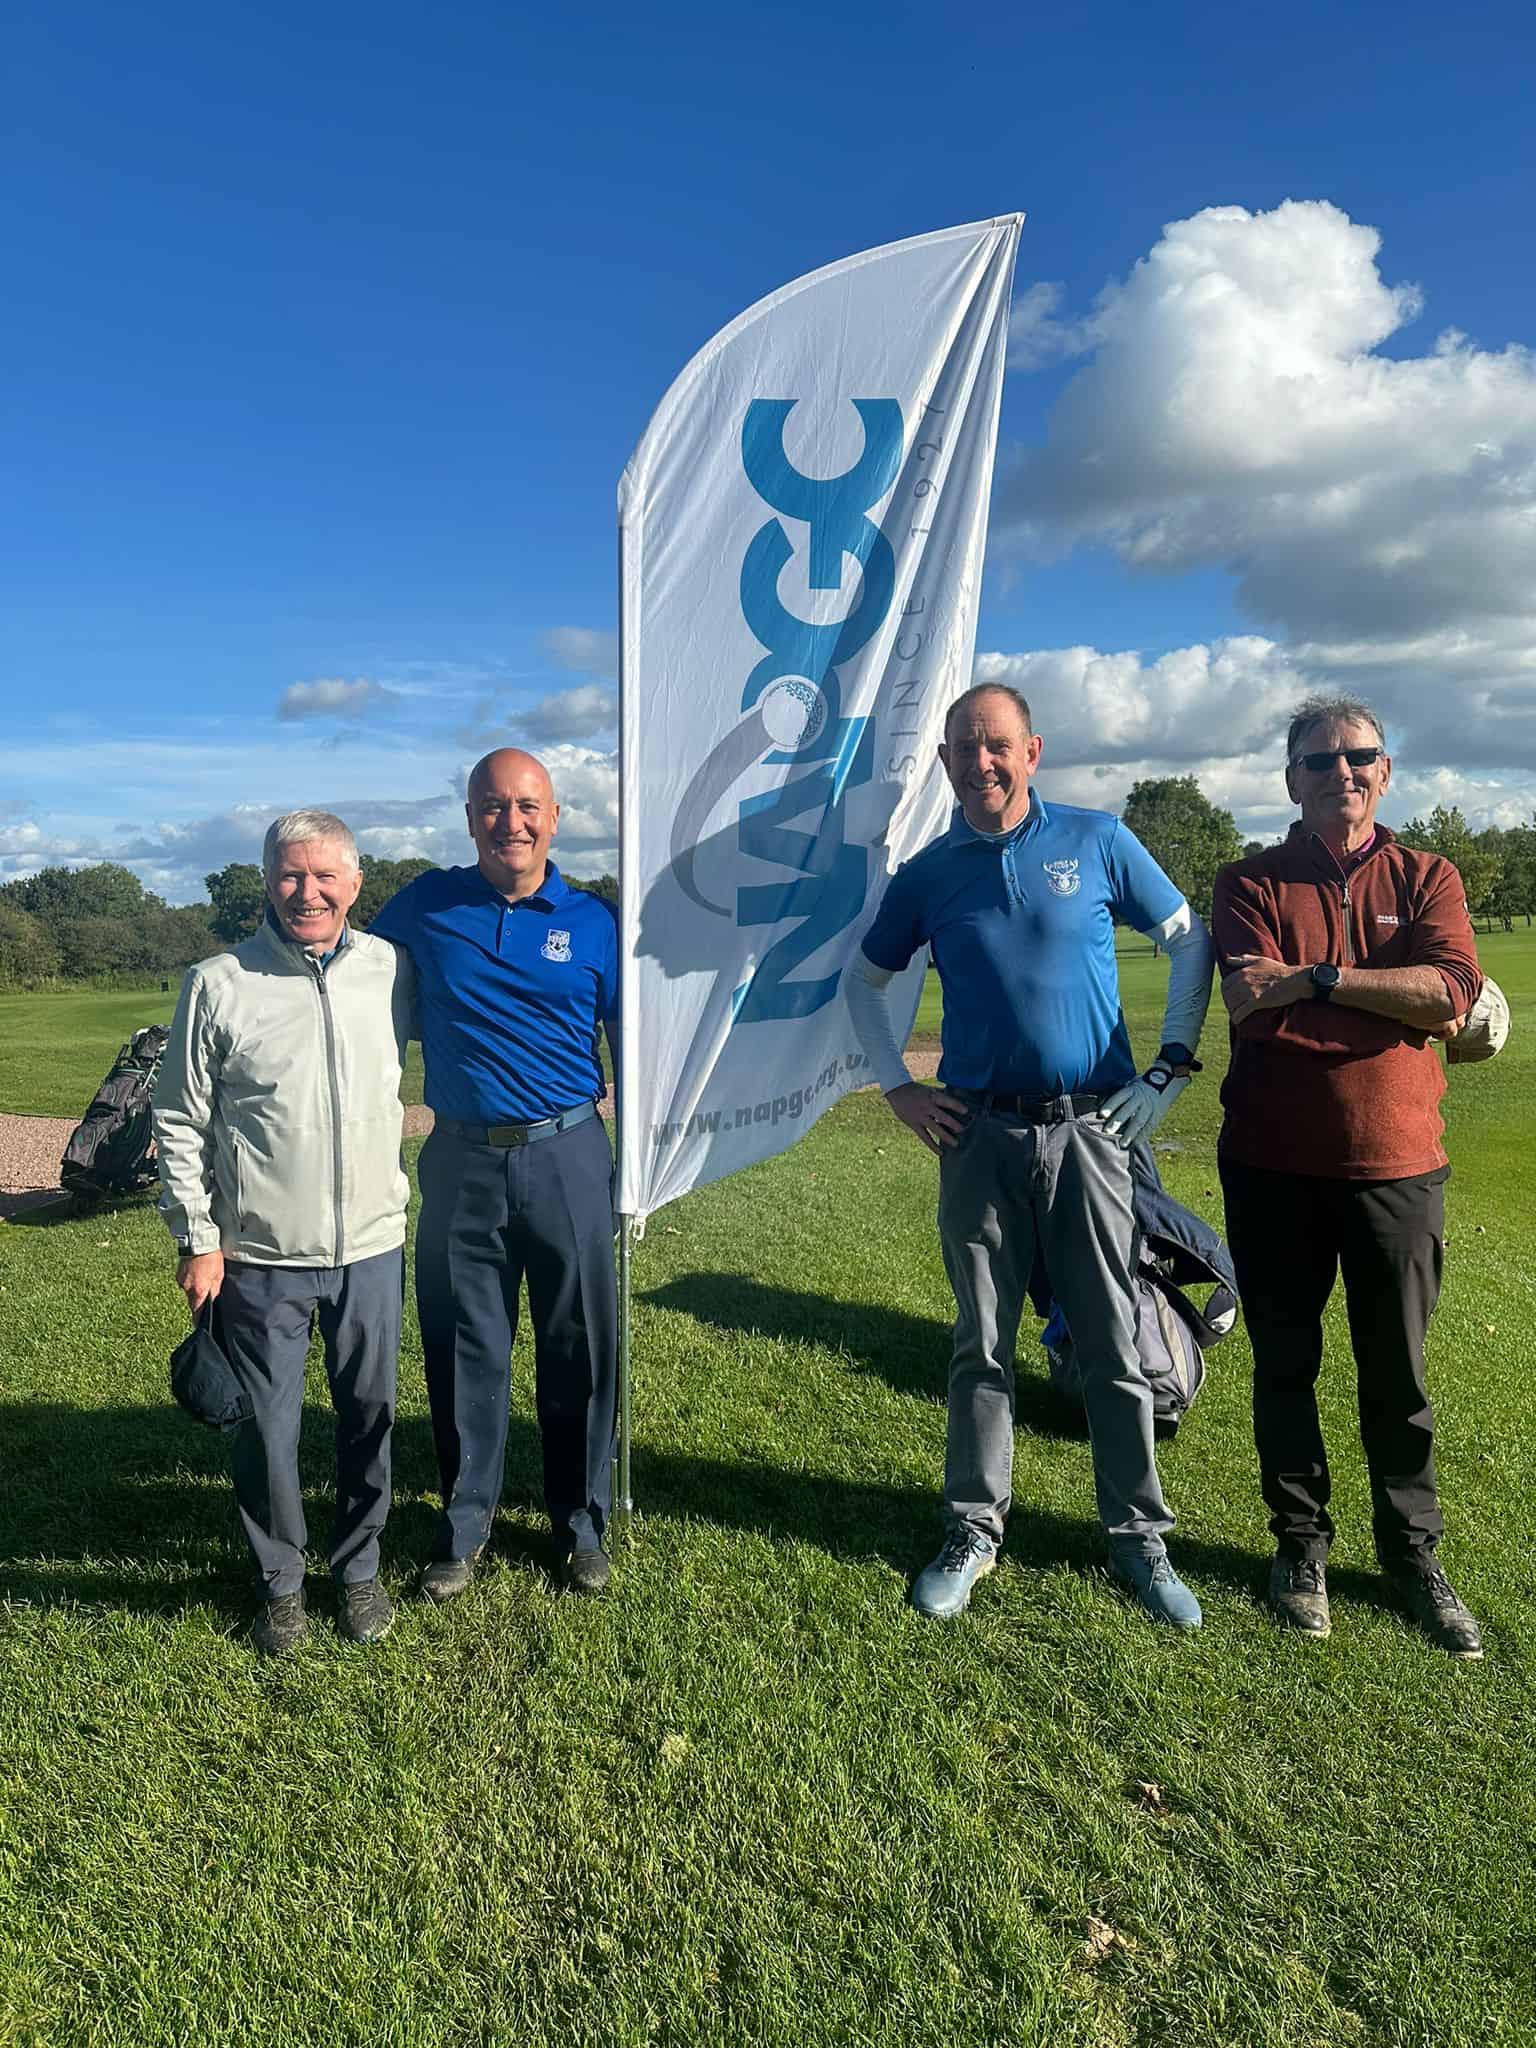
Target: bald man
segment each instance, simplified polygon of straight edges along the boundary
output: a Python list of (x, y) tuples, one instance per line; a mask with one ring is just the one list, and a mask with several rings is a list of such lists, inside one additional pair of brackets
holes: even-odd
[(500, 1495), (509, 1410), (510, 1356), (524, 1279), (535, 1336), (536, 1399), (557, 1576), (573, 1592), (602, 1592), (610, 1577), (603, 1539), (608, 1518), (615, 1421), (617, 1306), (612, 1240), (612, 1153), (596, 1106), (607, 1088), (598, 1053), (600, 1024), (616, 1053), (618, 986), (617, 919), (601, 898), (568, 885), (549, 855), (561, 811), (544, 765), (520, 749), (487, 754), (470, 773), (466, 814), (478, 864), (428, 872), (390, 899), (370, 929), (408, 951), (416, 969), (426, 1100), (436, 1121), (418, 1162), (422, 1204), (415, 1254), (416, 1292), (444, 1508), (422, 1592), (439, 1604), (463, 1593), (487, 1544)]

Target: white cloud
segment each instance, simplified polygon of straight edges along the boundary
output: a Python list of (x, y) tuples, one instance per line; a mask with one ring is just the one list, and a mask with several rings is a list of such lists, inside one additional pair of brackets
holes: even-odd
[(513, 719), (521, 733), (536, 744), (586, 740), (616, 728), (618, 717), (618, 691), (597, 682), (549, 695), (530, 708), (513, 713)]
[[(1155, 776), (1194, 775), (1210, 801), (1231, 811), (1244, 837), (1274, 838), (1296, 814), (1284, 786), (1284, 740), (1291, 710), (1302, 697), (1339, 680), (1311, 669), (1305, 659), (1263, 638), (1244, 636), (1170, 651), (1150, 663), (1134, 652), (1105, 653), (1086, 647), (976, 656), (974, 682), (1006, 684), (1027, 697), (1035, 728), (1045, 739), (1039, 786), (1045, 798), (1118, 813), (1133, 782)], [(1441, 805), (1459, 807), (1475, 829), (1529, 822), (1536, 811), (1536, 783), (1519, 769), (1477, 774), (1446, 765), (1443, 754), (1403, 754), (1388, 727), (1395, 754), (1393, 779), (1380, 815), (1392, 825)]]
[(1110, 543), (1130, 566), (1172, 575), (1218, 564), (1236, 575), (1238, 600), (1253, 618), (1282, 629), (1288, 647), (1275, 655), (1316, 681), (1337, 680), (1374, 696), (1405, 753), (1472, 775), (1516, 766), (1536, 776), (1536, 356), (1520, 346), (1484, 351), (1450, 330), (1426, 354), (1386, 357), (1379, 348), (1422, 308), (1416, 286), (1387, 284), (1378, 268), (1379, 235), (1326, 202), (1289, 201), (1265, 215), (1222, 206), (1172, 224), (1125, 280), (1109, 285), (1084, 323), (1063, 322), (1049, 292), (1027, 299), (1016, 345), (1026, 361), (1084, 343), (1094, 352), (1052, 409), (1046, 443), (1016, 458), (1000, 482), (994, 530), (1043, 555), (1086, 540)]
[(1056, 361), (1086, 352), (1094, 340), (1089, 322), (1064, 321), (1057, 317), (1064, 292), (1061, 283), (1040, 281), (1015, 294), (1009, 323), (1008, 368), (1034, 371)]
[(548, 629), (542, 636), (542, 646), (558, 666), (579, 674), (607, 677), (617, 674), (619, 654), (618, 637), (615, 632), (567, 626)]
[(356, 720), (375, 710), (388, 708), (398, 701), (399, 693), (375, 681), (360, 678), (351, 682), (339, 679), (322, 679), (291, 684), (281, 696), (277, 715), (282, 722), (321, 717)]
[(1086, 646), (1018, 654), (980, 653), (975, 662), (974, 681), (1002, 683), (1020, 691), (1030, 703), (1035, 729), (1045, 735), (1050, 763), (1063, 766), (1153, 761), (1172, 764), (1239, 756), (1262, 750), (1284, 732), (1290, 708), (1313, 684), (1271, 640), (1245, 635), (1170, 651), (1148, 665), (1136, 652), (1103, 653)]

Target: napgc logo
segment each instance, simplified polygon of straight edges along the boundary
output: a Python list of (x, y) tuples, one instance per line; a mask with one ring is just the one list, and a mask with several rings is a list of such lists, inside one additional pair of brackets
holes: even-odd
[[(849, 468), (830, 478), (807, 477), (790, 459), (783, 437), (795, 400), (755, 400), (747, 408), (740, 440), (745, 477), (772, 514), (752, 535), (739, 570), (741, 617), (764, 652), (744, 681), (741, 725), (712, 751), (680, 804), (672, 833), (673, 872), (694, 903), (745, 928), (790, 923), (734, 997), (734, 1023), (804, 1018), (833, 1000), (837, 974), (796, 978), (794, 971), (858, 916), (866, 898), (869, 864), (867, 848), (846, 841), (846, 797), (873, 775), (874, 729), (869, 718), (843, 716), (840, 674), (885, 622), (896, 586), (891, 542), (868, 515), (895, 483), (903, 456), (903, 416), (895, 399), (852, 400), (863, 429), (863, 452)], [(693, 856), (708, 815), (733, 784), (761, 766), (790, 770), (772, 788), (739, 801), (735, 832), (740, 855), (772, 871), (772, 878), (737, 886), (732, 903), (713, 900), (695, 877)], [(849, 558), (858, 567), (857, 594), (843, 618), (811, 621), (790, 610), (779, 594), (781, 574), (798, 555), (811, 592), (837, 592), (844, 586)]]

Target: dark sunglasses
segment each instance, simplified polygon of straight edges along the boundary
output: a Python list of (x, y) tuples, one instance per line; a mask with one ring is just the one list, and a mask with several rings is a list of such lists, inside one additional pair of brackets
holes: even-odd
[(1341, 756), (1352, 770), (1368, 767), (1383, 757), (1384, 749), (1377, 746), (1368, 746), (1322, 752), (1307, 752), (1293, 758), (1293, 765), (1301, 765), (1310, 773), (1318, 774), (1327, 772)]

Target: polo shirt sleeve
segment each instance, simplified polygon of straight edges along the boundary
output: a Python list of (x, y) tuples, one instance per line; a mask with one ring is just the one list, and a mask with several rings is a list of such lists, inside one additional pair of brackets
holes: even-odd
[(921, 918), (917, 892), (912, 883), (909, 863), (898, 869), (892, 878), (862, 944), (863, 954), (873, 965), (893, 974), (904, 969), (918, 950), (927, 943), (929, 935)]
[(1107, 848), (1109, 869), (1111, 907), (1118, 918), (1139, 932), (1148, 932), (1175, 914), (1185, 902), (1184, 895), (1130, 830), (1117, 819)]
[(414, 920), (410, 914), (409, 898), (415, 883), (409, 883), (394, 894), (375, 914), (368, 927), (373, 934), (398, 946), (409, 946), (414, 932)]

